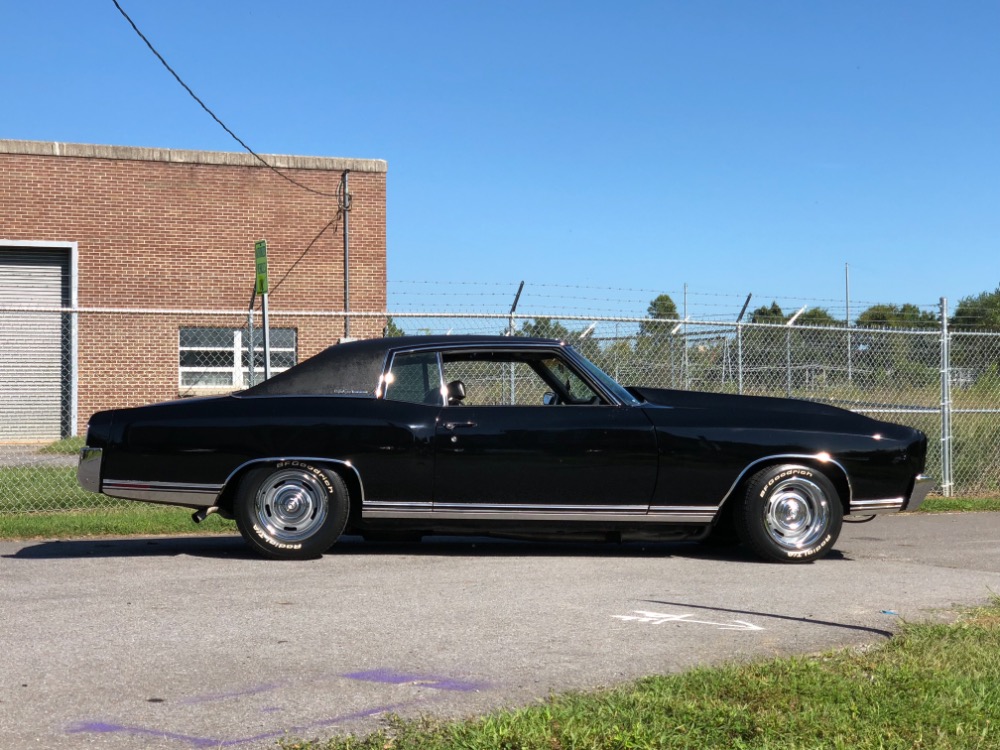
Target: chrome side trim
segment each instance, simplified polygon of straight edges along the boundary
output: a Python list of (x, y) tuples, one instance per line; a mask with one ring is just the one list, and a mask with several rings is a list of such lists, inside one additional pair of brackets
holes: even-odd
[(776, 454), (763, 457), (752, 462), (744, 468), (720, 502), (719, 508), (724, 504), (747, 475), (754, 467), (762, 463), (780, 460), (809, 460), (824, 464), (831, 464), (839, 469), (847, 482), (849, 498), (840, 498), (850, 507), (853, 490), (849, 476), (845, 468), (838, 462), (825, 453), (816, 454)]
[(115, 480), (107, 479), (102, 484), (103, 493), (112, 497), (164, 504), (197, 507), (209, 507), (214, 505), (223, 485), (156, 482), (145, 482), (129, 480)]
[(568, 504), (564, 505), (544, 504), (486, 503), (444, 503), (434, 502), (433, 507), (433, 512), (446, 511), (461, 511), (467, 509), (474, 509), (478, 511), (492, 511), (501, 512), (509, 510), (519, 512), (540, 512), (552, 514), (571, 513), (603, 512), (614, 513), (621, 515), (645, 515), (648, 509), (647, 505), (586, 505)]
[(856, 500), (851, 502), (849, 514), (854, 515), (868, 515), (899, 512), (902, 508), (905, 501), (905, 497), (899, 497), (895, 498), (876, 499), (866, 500)]
[(712, 523), (715, 519), (721, 506), (650, 506), (649, 517), (656, 520), (662, 519), (673, 523)]
[(429, 501), (368, 501), (363, 504), (362, 510), (363, 516), (368, 516), (369, 511), (387, 511), (416, 512), (429, 513), (432, 509), (432, 503)]
[(102, 449), (84, 446), (80, 451), (77, 473), (78, 482), (82, 488), (90, 492), (100, 493), (100, 475), (102, 460)]
[(718, 507), (690, 506), (658, 507), (649, 509), (644, 505), (553, 505), (529, 504), (450, 503), (373, 501), (362, 504), (362, 518), (460, 520), (543, 520), (605, 522), (682, 523), (711, 523), (717, 513)]

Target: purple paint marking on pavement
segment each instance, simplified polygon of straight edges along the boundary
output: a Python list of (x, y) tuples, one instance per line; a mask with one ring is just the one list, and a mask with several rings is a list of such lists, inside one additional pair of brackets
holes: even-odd
[(343, 677), (350, 679), (388, 684), (410, 684), (442, 690), (465, 692), (473, 692), (487, 688), (489, 684), (428, 675), (419, 675), (402, 673), (386, 668), (344, 674)]

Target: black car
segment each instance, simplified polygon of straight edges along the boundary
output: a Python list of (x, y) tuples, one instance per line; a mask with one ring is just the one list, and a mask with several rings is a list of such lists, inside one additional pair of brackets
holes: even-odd
[(825, 555), (837, 541), (844, 516), (914, 510), (933, 484), (923, 473), (928, 442), (922, 432), (813, 402), (622, 386), (571, 347), (556, 340), (484, 336), (408, 336), (339, 344), (248, 390), (228, 395), (99, 412), (91, 418), (77, 474), (83, 488), (115, 497), (194, 508), (196, 521), (215, 511), (234, 519), (250, 547), (271, 558), (302, 559), (321, 555), (345, 532), (371, 539), (415, 539), (428, 534), (485, 534), (527, 538), (712, 540), (742, 542), (765, 560), (805, 562)]

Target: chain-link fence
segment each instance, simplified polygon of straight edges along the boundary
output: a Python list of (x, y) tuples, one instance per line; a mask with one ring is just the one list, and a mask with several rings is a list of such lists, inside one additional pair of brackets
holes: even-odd
[[(775, 325), (529, 314), (354, 314), (349, 329), (356, 336), (407, 333), (531, 335), (565, 340), (623, 384), (797, 398), (818, 401), (922, 429), (930, 439), (929, 472), (940, 480), (942, 493), (970, 496), (1000, 495), (1000, 333), (950, 332), (946, 329), (888, 330), (853, 327)], [(0, 514), (62, 510), (117, 504), (113, 500), (83, 492), (75, 481), (76, 458), (89, 415), (97, 410), (229, 392), (251, 386), (265, 377), (263, 321), (245, 311), (108, 310), (0, 308)], [(344, 336), (344, 314), (272, 311), (269, 328), (272, 375), (315, 353)], [(483, 392), (502, 403), (528, 393), (533, 386), (515, 371), (491, 371), (465, 373), (464, 381), (483, 380)]]

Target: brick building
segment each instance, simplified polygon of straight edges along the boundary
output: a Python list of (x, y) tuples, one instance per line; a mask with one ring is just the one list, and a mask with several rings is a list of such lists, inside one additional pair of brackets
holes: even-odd
[[(349, 333), (353, 337), (377, 335), (385, 320), (374, 317), (354, 319), (345, 327), (345, 301), (352, 312), (384, 312), (386, 300), (386, 165), (385, 161), (293, 156), (264, 156), (273, 170), (246, 154), (0, 140), (0, 441), (46, 439), (77, 433), (95, 410), (233, 390), (259, 374), (261, 354), (251, 372), (247, 311), (254, 282), (254, 241), (268, 240), (273, 368), (280, 369), (308, 357)], [(349, 200), (347, 253), (345, 249), (344, 216), (337, 198), (346, 172)], [(259, 346), (260, 315), (254, 339)]]

